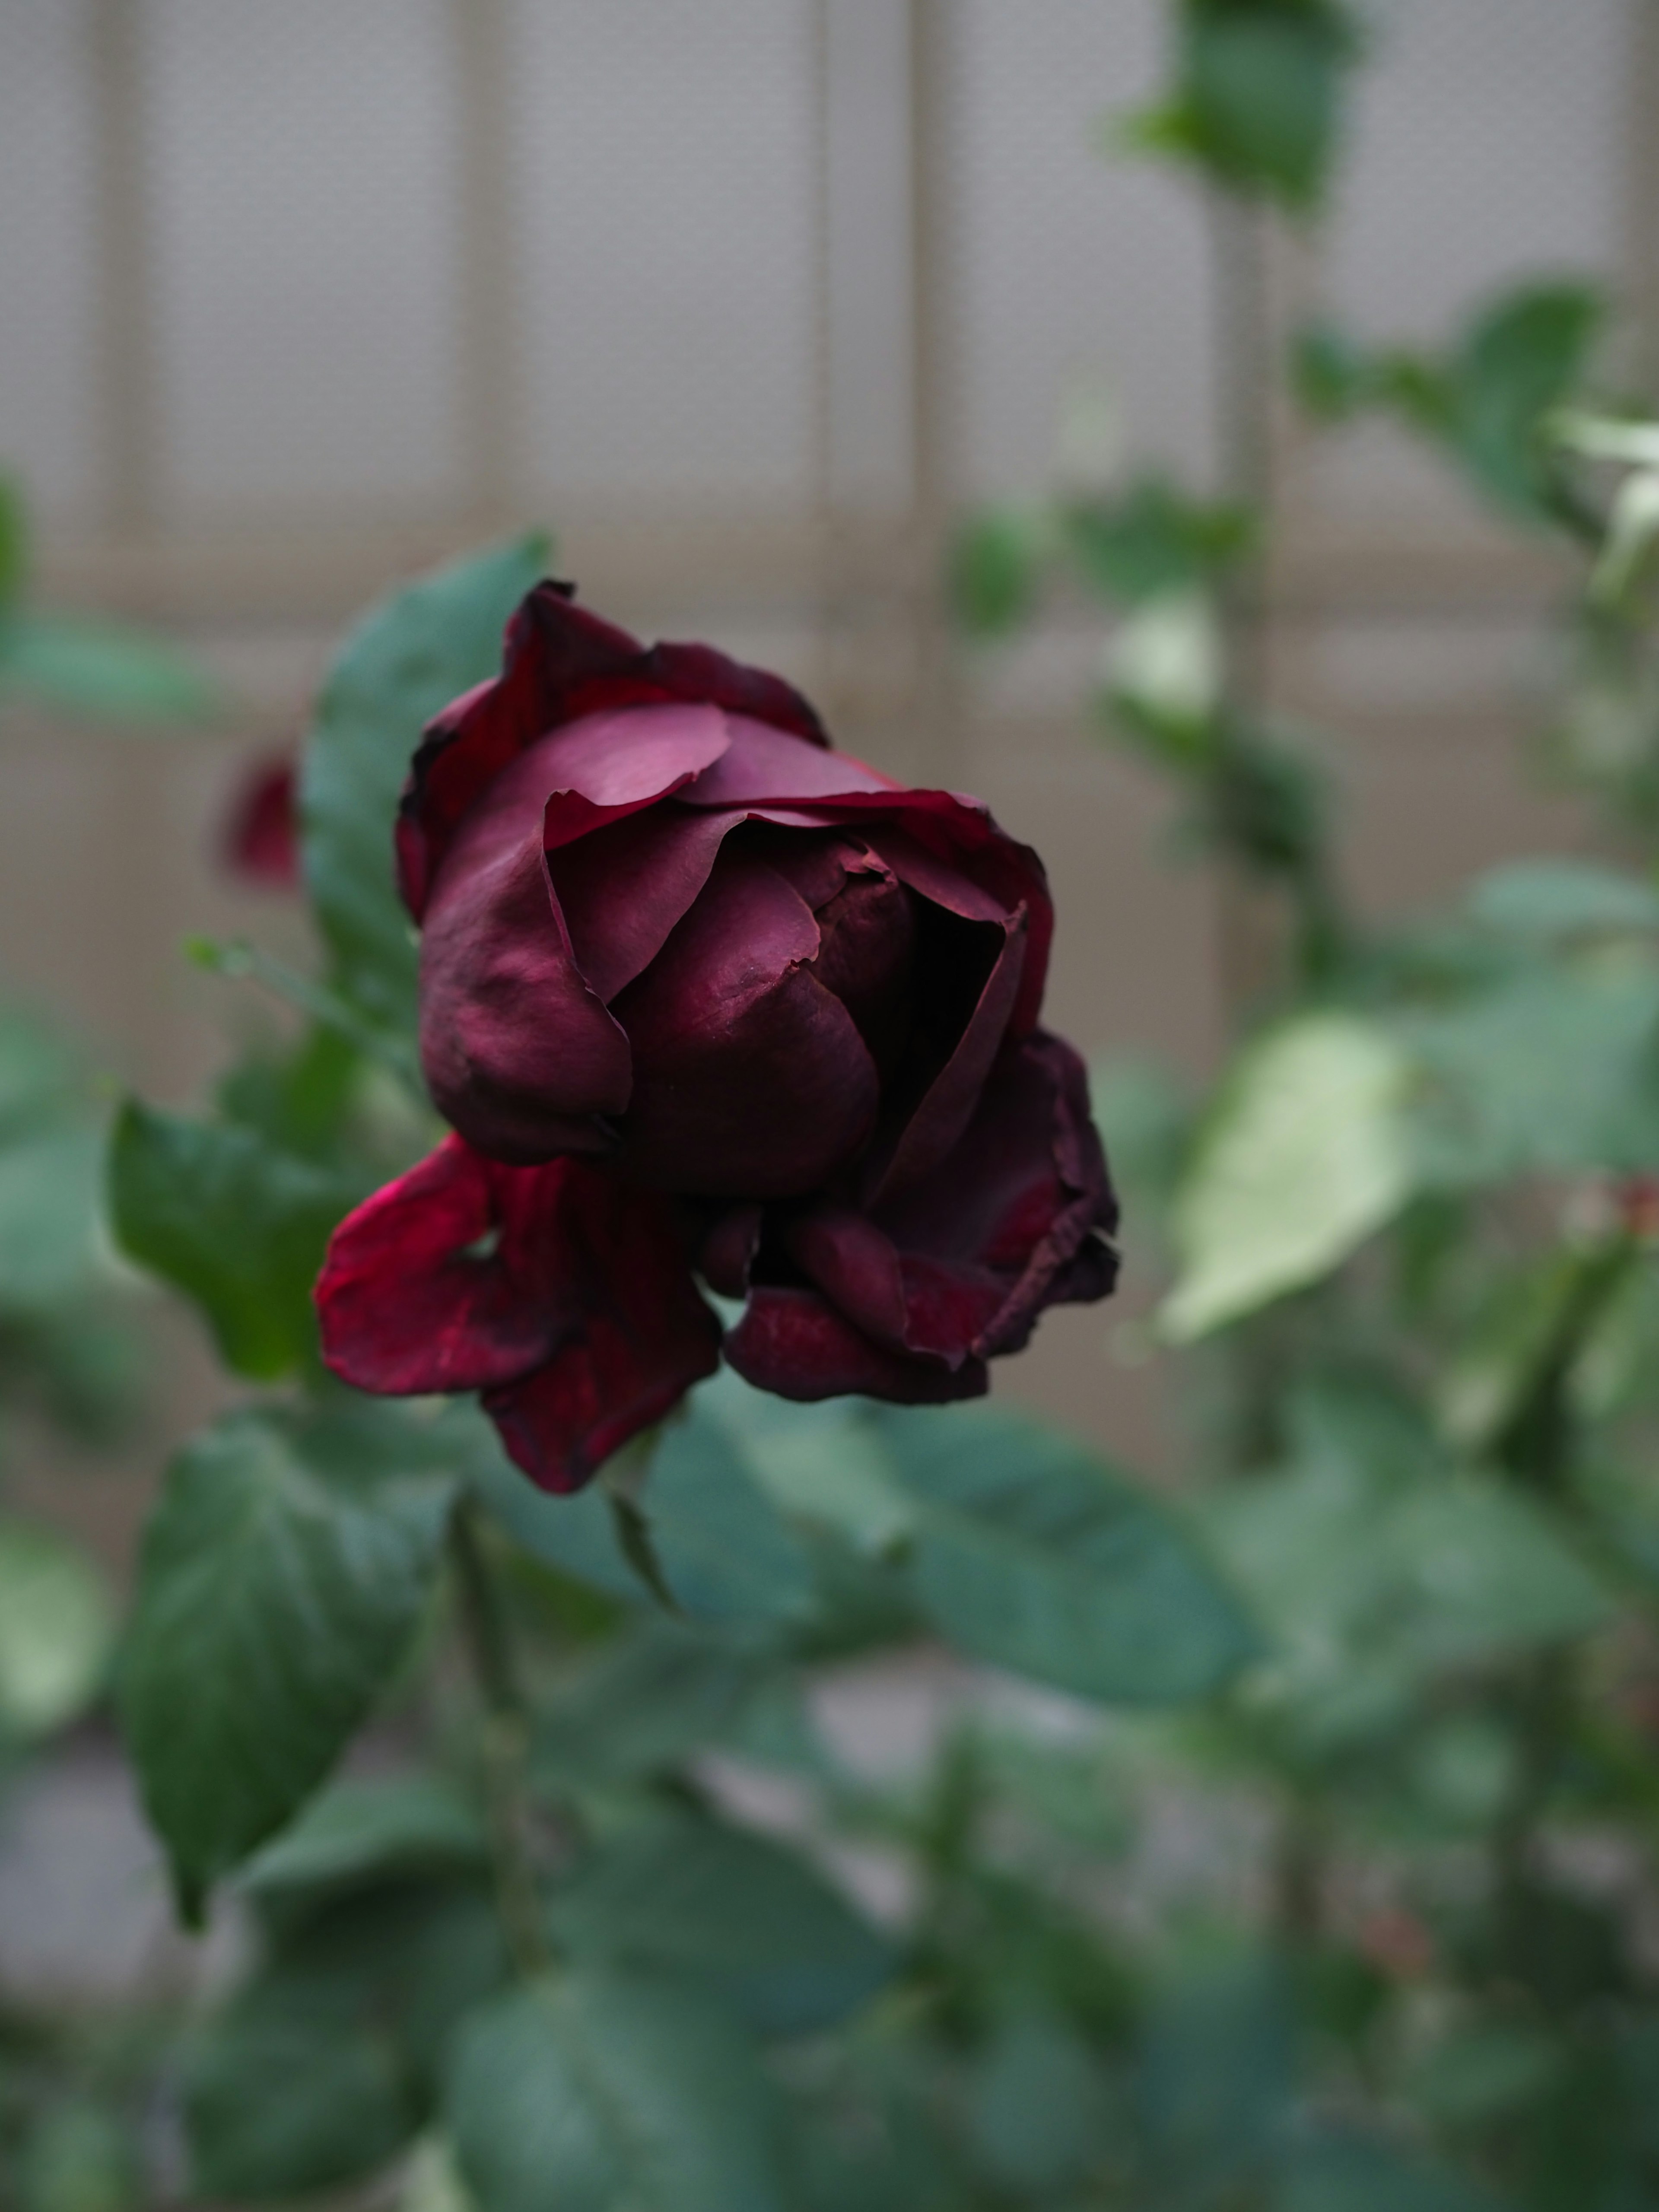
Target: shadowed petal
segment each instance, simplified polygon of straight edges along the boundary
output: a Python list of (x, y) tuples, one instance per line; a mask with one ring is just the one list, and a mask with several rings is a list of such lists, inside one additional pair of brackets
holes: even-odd
[(632, 1044), (635, 1084), (622, 1128), (618, 1164), (641, 1181), (694, 1194), (769, 1198), (810, 1190), (859, 1146), (873, 1122), (879, 1091), (875, 1066), (850, 1014), (809, 969), (822, 941), (815, 917), (794, 889), (757, 858), (726, 847), (702, 894), (648, 970), (617, 1000), (615, 1011)]
[(740, 813), (693, 811), (672, 802), (630, 816), (549, 852), (548, 867), (577, 964), (595, 994), (608, 1004), (653, 960), (705, 885), (726, 835), (744, 818)]
[(902, 1403), (940, 1403), (984, 1395), (988, 1380), (983, 1364), (968, 1361), (953, 1370), (935, 1360), (904, 1357), (871, 1340), (813, 1291), (763, 1285), (753, 1290), (741, 1320), (725, 1340), (727, 1362), (753, 1386), (793, 1400), (807, 1401), (853, 1393)]

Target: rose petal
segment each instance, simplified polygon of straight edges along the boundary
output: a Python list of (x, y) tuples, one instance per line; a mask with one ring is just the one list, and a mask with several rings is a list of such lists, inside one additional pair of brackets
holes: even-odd
[(635, 813), (550, 852), (548, 867), (577, 964), (594, 993), (607, 1004), (650, 964), (705, 885), (726, 833), (744, 818), (739, 812), (715, 813), (688, 810), (672, 800), (646, 812)]
[(873, 1122), (879, 1093), (875, 1067), (849, 1013), (809, 970), (821, 939), (812, 914), (793, 888), (761, 860), (727, 844), (703, 892), (649, 969), (617, 998), (615, 1009), (633, 1048), (635, 1087), (622, 1126), (618, 1164), (643, 1182), (693, 1194), (773, 1198), (811, 1189), (861, 1145)]
[(551, 890), (538, 832), (493, 851), (483, 833), (495, 825), (483, 819), (467, 825), (450, 852), (434, 896), (422, 939), (421, 976), (421, 1047), (424, 1073), (438, 1109), (480, 1150), (515, 1163), (546, 1159), (567, 1150), (602, 1151), (609, 1139), (589, 1116), (618, 1114), (628, 1103), (632, 1079), (627, 1037), (576, 968)]
[(698, 702), (791, 732), (811, 746), (825, 743), (815, 714), (799, 694), (776, 677), (738, 665), (706, 646), (662, 645), (646, 650), (631, 635), (571, 604), (571, 587), (547, 582), (528, 593), (507, 628), (502, 676), (457, 700), (430, 724), (413, 763), (397, 830), (400, 884), (412, 915), (420, 921), (451, 836), (486, 788), (514, 759), (550, 732), (590, 713), (678, 701)]
[(950, 1157), (933, 1171), (874, 1210), (874, 1220), (906, 1259), (936, 1263), (974, 1283), (989, 1277), (1002, 1284), (1001, 1300), (970, 1340), (975, 1356), (993, 1356), (1023, 1346), (1038, 1314), (1052, 1303), (1090, 1301), (1108, 1295), (1116, 1277), (1115, 1256), (1103, 1238), (1115, 1231), (1117, 1211), (1104, 1158), (1089, 1111), (1085, 1070), (1079, 1056), (1060, 1039), (1040, 1031), (1006, 1054), (986, 1085), (974, 1119)]
[(696, 1291), (670, 1203), (572, 1163), (563, 1226), (568, 1265), (582, 1301), (580, 1322), (546, 1363), (525, 1377), (487, 1392), (482, 1402), (496, 1424), (509, 1457), (541, 1487), (561, 1493), (577, 1490), (630, 1437), (664, 1417), (694, 1383), (714, 1371), (720, 1361), (720, 1324)]
[(728, 720), (729, 746), (687, 794), (689, 803), (722, 807), (776, 801), (791, 804), (832, 796), (878, 793), (884, 794), (902, 789), (887, 777), (852, 757), (803, 743), (799, 738), (758, 721), (732, 717)]
[(1040, 1034), (1008, 1054), (993, 1073), (963, 1139), (931, 1176), (866, 1215), (845, 1207), (820, 1206), (787, 1224), (783, 1237), (791, 1257), (856, 1329), (892, 1352), (936, 1358), (952, 1366), (1016, 1349), (1025, 1341), (1040, 1311), (1054, 1304), (1097, 1300), (1114, 1287), (1116, 1257), (1102, 1237), (1116, 1220), (1104, 1163), (1091, 1121), (1082, 1063), (1060, 1041)]
[[(870, 1204), (927, 1174), (948, 1156), (969, 1123), (987, 1077), (1003, 1045), (1021, 984), (1026, 951), (1025, 915), (1023, 908), (1004, 927), (1002, 944), (956, 1044), (898, 1132), (887, 1153), (872, 1160), (866, 1189)], [(919, 963), (918, 993), (925, 994), (933, 984), (926, 963)], [(972, 925), (978, 932), (988, 925)]]
[(544, 1487), (574, 1490), (626, 1438), (661, 1415), (718, 1361), (719, 1325), (697, 1292), (672, 1205), (571, 1159), (531, 1170), (500, 1166), (451, 1137), (429, 1158), (361, 1206), (336, 1231), (316, 1291), (325, 1362), (356, 1387), (390, 1395), (481, 1389), (511, 1455)]
[(546, 1359), (569, 1322), (566, 1303), (551, 1295), (539, 1260), (566, 1167), (509, 1170), (483, 1158), (452, 1134), (433, 1154), (356, 1208), (334, 1232), (316, 1290), (325, 1362), (341, 1378), (363, 1389), (393, 1395), (477, 1389), (507, 1382)]
[(984, 1395), (988, 1381), (984, 1364), (968, 1360), (954, 1370), (935, 1360), (905, 1358), (870, 1340), (813, 1291), (763, 1285), (752, 1290), (744, 1314), (724, 1342), (727, 1362), (753, 1386), (795, 1401), (811, 1401), (853, 1393), (902, 1403), (941, 1403)]

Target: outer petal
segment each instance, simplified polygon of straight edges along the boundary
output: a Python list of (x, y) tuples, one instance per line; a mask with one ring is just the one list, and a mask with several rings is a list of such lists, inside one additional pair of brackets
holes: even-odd
[(349, 1383), (386, 1395), (482, 1388), (513, 1458), (546, 1488), (575, 1489), (620, 1443), (661, 1414), (718, 1360), (719, 1324), (697, 1293), (672, 1205), (572, 1159), (516, 1170), (482, 1158), (453, 1136), (433, 1156), (361, 1206), (337, 1231), (316, 1291), (327, 1364)]
[(740, 1322), (726, 1339), (725, 1353), (729, 1364), (753, 1386), (794, 1401), (809, 1401), (854, 1393), (902, 1403), (940, 1403), (983, 1395), (988, 1384), (983, 1363), (964, 1362), (954, 1370), (936, 1360), (907, 1358), (879, 1345), (854, 1328), (835, 1307), (811, 1290), (761, 1285), (754, 1289)]
[(548, 1358), (569, 1324), (568, 1302), (546, 1278), (540, 1257), (550, 1243), (567, 1164), (526, 1170), (501, 1168), (452, 1134), (432, 1155), (359, 1206), (335, 1231), (316, 1290), (325, 1361), (343, 1379), (365, 1390), (395, 1395), (478, 1389), (509, 1381)]
[(607, 1458), (641, 1430), (662, 1419), (694, 1383), (714, 1370), (720, 1359), (720, 1325), (696, 1291), (671, 1203), (573, 1164), (563, 1224), (574, 1279), (581, 1291), (581, 1316), (550, 1358), (526, 1376), (487, 1392), (483, 1399), (514, 1462), (541, 1487), (562, 1492), (580, 1489)]
[(744, 666), (703, 646), (660, 645), (646, 650), (631, 635), (573, 605), (571, 586), (541, 584), (524, 599), (507, 627), (502, 676), (457, 701), (432, 723), (415, 758), (397, 832), (400, 879), (410, 909), (419, 921), (449, 841), (465, 815), (500, 772), (537, 740), (582, 716), (623, 707), (680, 702), (702, 702), (791, 732), (811, 745), (826, 742), (812, 708), (781, 679)]
[(1090, 1119), (1084, 1070), (1076, 1054), (1059, 1040), (1041, 1033), (1006, 1054), (985, 1089), (974, 1118), (951, 1155), (928, 1176), (866, 1213), (825, 1206), (796, 1219), (786, 1234), (790, 1255), (849, 1322), (889, 1351), (939, 1359), (953, 1367), (1019, 1348), (1042, 1309), (1057, 1303), (1092, 1301), (1109, 1294), (1115, 1278), (1115, 1256), (1103, 1237), (1115, 1226), (1116, 1211), (1097, 1139)]

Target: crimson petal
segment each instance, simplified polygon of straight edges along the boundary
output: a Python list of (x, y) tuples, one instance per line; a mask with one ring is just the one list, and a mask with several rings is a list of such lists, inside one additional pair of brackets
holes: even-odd
[(389, 1395), (480, 1389), (510, 1455), (540, 1486), (560, 1492), (577, 1489), (628, 1437), (656, 1419), (719, 1362), (719, 1325), (696, 1291), (672, 1205), (572, 1159), (518, 1170), (482, 1158), (453, 1136), (428, 1159), (359, 1207), (336, 1231), (316, 1291), (325, 1362), (356, 1387)]
[(871, 1340), (816, 1291), (791, 1286), (758, 1285), (752, 1291), (744, 1314), (724, 1343), (726, 1360), (752, 1386), (792, 1400), (808, 1401), (843, 1395), (861, 1395), (901, 1403), (934, 1404), (984, 1395), (989, 1384), (984, 1363), (967, 1360), (954, 1369), (933, 1359), (906, 1358)]
[(400, 883), (409, 909), (419, 921), (451, 837), (477, 799), (518, 756), (550, 732), (592, 713), (675, 702), (699, 702), (786, 731), (814, 747), (826, 744), (817, 714), (793, 688), (772, 675), (744, 666), (704, 646), (663, 644), (647, 649), (628, 633), (573, 605), (572, 587), (549, 582), (529, 592), (507, 627), (502, 675), (453, 702), (429, 726), (414, 759), (396, 833)]

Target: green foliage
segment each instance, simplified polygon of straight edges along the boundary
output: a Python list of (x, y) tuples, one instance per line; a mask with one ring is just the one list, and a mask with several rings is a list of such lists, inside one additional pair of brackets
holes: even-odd
[(458, 2045), (446, 2106), (460, 2170), (482, 2212), (535, 2212), (553, 2200), (568, 2212), (611, 2212), (625, 2204), (646, 2212), (782, 2212), (786, 2201), (763, 2077), (741, 2036), (713, 2002), (658, 1977), (583, 1967), (511, 1992), (470, 2021)]
[(1579, 281), (1524, 284), (1495, 299), (1475, 315), (1443, 355), (1433, 357), (1401, 350), (1368, 352), (1329, 326), (1315, 325), (1297, 337), (1293, 365), (1299, 396), (1316, 417), (1336, 422), (1372, 408), (1384, 410), (1439, 447), (1488, 501), (1509, 519), (1547, 526), (1577, 520), (1577, 510), (1567, 497), (1550, 434), (1557, 412), (1583, 386), (1607, 312), (1600, 291)]
[(268, 1412), (233, 1414), (184, 1449), (170, 1470), (161, 1506), (146, 1536), (137, 1603), (123, 1665), (122, 1702), (126, 1733), (149, 1815), (167, 1848), (182, 1911), (198, 1918), (208, 1887), (288, 1820), (323, 1778), (404, 1656), (430, 1598), (453, 1486), (443, 1441), (407, 1418), (351, 1406), (299, 1416)]
[(578, 1961), (659, 1970), (705, 1987), (759, 2033), (794, 2034), (827, 2028), (856, 2011), (887, 1981), (896, 1964), (888, 1947), (799, 1857), (774, 1844), (706, 1818), (678, 1814), (655, 1817), (626, 1830), (599, 1849), (553, 1898), (550, 1920), (559, 1945)]
[(999, 1410), (888, 1416), (880, 1426), (900, 1483), (916, 1507), (911, 1572), (918, 1604), (938, 1632), (971, 1656), (1083, 1696), (1130, 1705), (1196, 1698), (1224, 1684), (1257, 1647), (1248, 1621), (1176, 1522), (1122, 1478), (1114, 1478), (1091, 1454), (1011, 1411)]
[(118, 1121), (110, 1153), (110, 1198), (113, 1228), (128, 1254), (190, 1297), (209, 1323), (226, 1364), (255, 1379), (274, 1379), (315, 1359), (316, 1327), (310, 1294), (330, 1233), (362, 1190), (335, 1170), (276, 1148), (252, 1128), (201, 1121), (128, 1101)]
[(1181, 0), (1174, 82), (1163, 104), (1133, 119), (1124, 133), (1131, 144), (1191, 163), (1212, 182), (1239, 194), (1267, 198), (1298, 213), (1316, 209), (1326, 191), (1336, 149), (1344, 78), (1358, 56), (1358, 37), (1354, 18), (1337, 0)]
[(334, 986), (373, 1024), (407, 1030), (412, 1024), (416, 969), (414, 934), (395, 886), (391, 830), (400, 791), (424, 726), (449, 701), (499, 669), (504, 623), (520, 599), (544, 574), (550, 549), (544, 537), (532, 535), (462, 561), (394, 592), (368, 613), (343, 647), (325, 683), (302, 769), (300, 803), (304, 869), (318, 926), (331, 957)]
[(102, 1580), (77, 1548), (52, 1529), (18, 1518), (0, 1516), (0, 1735), (31, 1737), (50, 1734), (81, 1715), (101, 1688), (112, 1647), (114, 1622), (112, 1602)]

